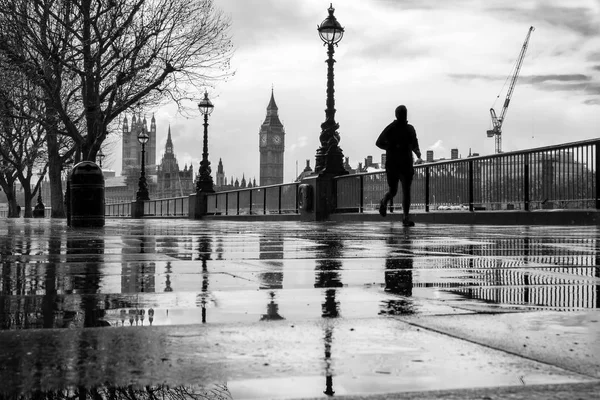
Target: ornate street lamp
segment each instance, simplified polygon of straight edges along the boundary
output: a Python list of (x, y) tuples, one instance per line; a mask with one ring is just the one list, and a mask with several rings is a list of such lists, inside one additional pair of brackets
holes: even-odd
[(338, 175), (347, 173), (343, 166), (343, 153), (339, 146), (340, 136), (337, 131), (339, 124), (335, 122), (334, 78), (333, 67), (335, 60), (333, 59), (334, 49), (343, 37), (344, 29), (339, 23), (333, 14), (334, 9), (331, 3), (328, 9), (329, 15), (317, 28), (321, 39), (328, 48), (328, 57), (327, 61), (328, 66), (327, 79), (326, 121), (321, 126), (322, 131), (319, 138), (321, 146), (317, 149), (315, 171), (317, 173), (325, 172)]
[(102, 168), (102, 162), (105, 157), (105, 156), (101, 149), (99, 149), (97, 153), (97, 160), (98, 158), (100, 168)]
[(148, 186), (145, 175), (145, 145), (149, 140), (149, 135), (143, 130), (137, 135), (138, 142), (142, 145), (142, 149), (141, 170), (139, 181), (139, 189), (136, 195), (136, 201), (149, 201), (149, 195)]
[(213, 180), (211, 174), (210, 162), (208, 160), (208, 116), (212, 113), (214, 106), (208, 98), (206, 90), (203, 98), (198, 105), (200, 111), (204, 116), (204, 124), (203, 149), (202, 160), (200, 164), (199, 173), (196, 182), (196, 191), (210, 193), (214, 192), (213, 185)]

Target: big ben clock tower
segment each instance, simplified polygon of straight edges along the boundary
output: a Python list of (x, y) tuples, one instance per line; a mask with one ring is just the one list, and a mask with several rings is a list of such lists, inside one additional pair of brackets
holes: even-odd
[(278, 108), (275, 102), (272, 89), (270, 101), (267, 107), (267, 114), (265, 120), (261, 126), (259, 134), (260, 164), (260, 173), (259, 182), (260, 186), (265, 186), (283, 183), (283, 167), (285, 143), (285, 131), (281, 122), (278, 116)]

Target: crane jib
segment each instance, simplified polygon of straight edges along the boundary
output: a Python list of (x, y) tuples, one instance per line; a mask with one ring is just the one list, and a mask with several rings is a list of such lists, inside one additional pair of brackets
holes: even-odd
[[(501, 138), (500, 136), (501, 132), (502, 124), (504, 121), (511, 97), (515, 87), (517, 80), (527, 49), (531, 33), (536, 29), (532, 26), (530, 27), (516, 63), (515, 71), (511, 81), (509, 89), (499, 118), (496, 117), (495, 109), (491, 108), (490, 110), (492, 118), (493, 131), (487, 130), (487, 136), (490, 137), (495, 136), (496, 145), (495, 150), (496, 153), (502, 153)], [(494, 131), (494, 135), (490, 133)]]

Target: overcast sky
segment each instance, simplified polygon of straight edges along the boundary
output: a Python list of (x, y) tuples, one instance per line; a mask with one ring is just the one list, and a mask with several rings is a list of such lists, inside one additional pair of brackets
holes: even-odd
[[(484, 0), (344, 0), (333, 3), (337, 19), (346, 31), (335, 53), (335, 80), (336, 120), (340, 124), (341, 148), (354, 167), (370, 154), (378, 161), (382, 152), (375, 145), (375, 140), (383, 128), (394, 119), (394, 108), (401, 103), (407, 105), (409, 122), (415, 126), (422, 150), (433, 149), (436, 157), (450, 158), (450, 149), (457, 148), (464, 158), (470, 149), (483, 155), (494, 153), (494, 139), (487, 138), (486, 131), (491, 128), (489, 110), (492, 106), (500, 113), (508, 87), (508, 79), (530, 26), (535, 27), (503, 128), (503, 151), (510, 151), (581, 140), (597, 137), (600, 124), (600, 0)], [(232, 77), (207, 89), (215, 107), (209, 121), (209, 153), (214, 179), (219, 158), (223, 160), (226, 177), (259, 178), (259, 131), (273, 87), (280, 118), (285, 128), (284, 181), (291, 182), (309, 159), (313, 168), (326, 99), (326, 51), (315, 28), (326, 17), (330, 0), (215, 0), (215, 4), (231, 17), (235, 53), (232, 60)], [(173, 107), (166, 106), (158, 110), (147, 110), (155, 113), (158, 132), (157, 159), (161, 157), (170, 123), (175, 152), (181, 168), (192, 161), (196, 171), (202, 152), (202, 118), (179, 117)], [(120, 172), (120, 142), (106, 166)]]

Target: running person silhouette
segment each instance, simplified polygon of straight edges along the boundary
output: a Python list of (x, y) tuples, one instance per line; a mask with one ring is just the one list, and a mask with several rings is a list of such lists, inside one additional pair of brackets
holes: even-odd
[(387, 205), (398, 192), (399, 181), (402, 186), (402, 192), (403, 226), (414, 226), (414, 222), (409, 219), (409, 212), (411, 201), (411, 188), (414, 172), (413, 164), (415, 164), (412, 153), (414, 152), (417, 156), (416, 164), (422, 163), (421, 154), (415, 129), (407, 120), (407, 109), (403, 104), (396, 108), (395, 113), (396, 119), (383, 130), (376, 142), (376, 146), (386, 151), (386, 173), (389, 190), (380, 201), (379, 212), (385, 218), (387, 211)]

